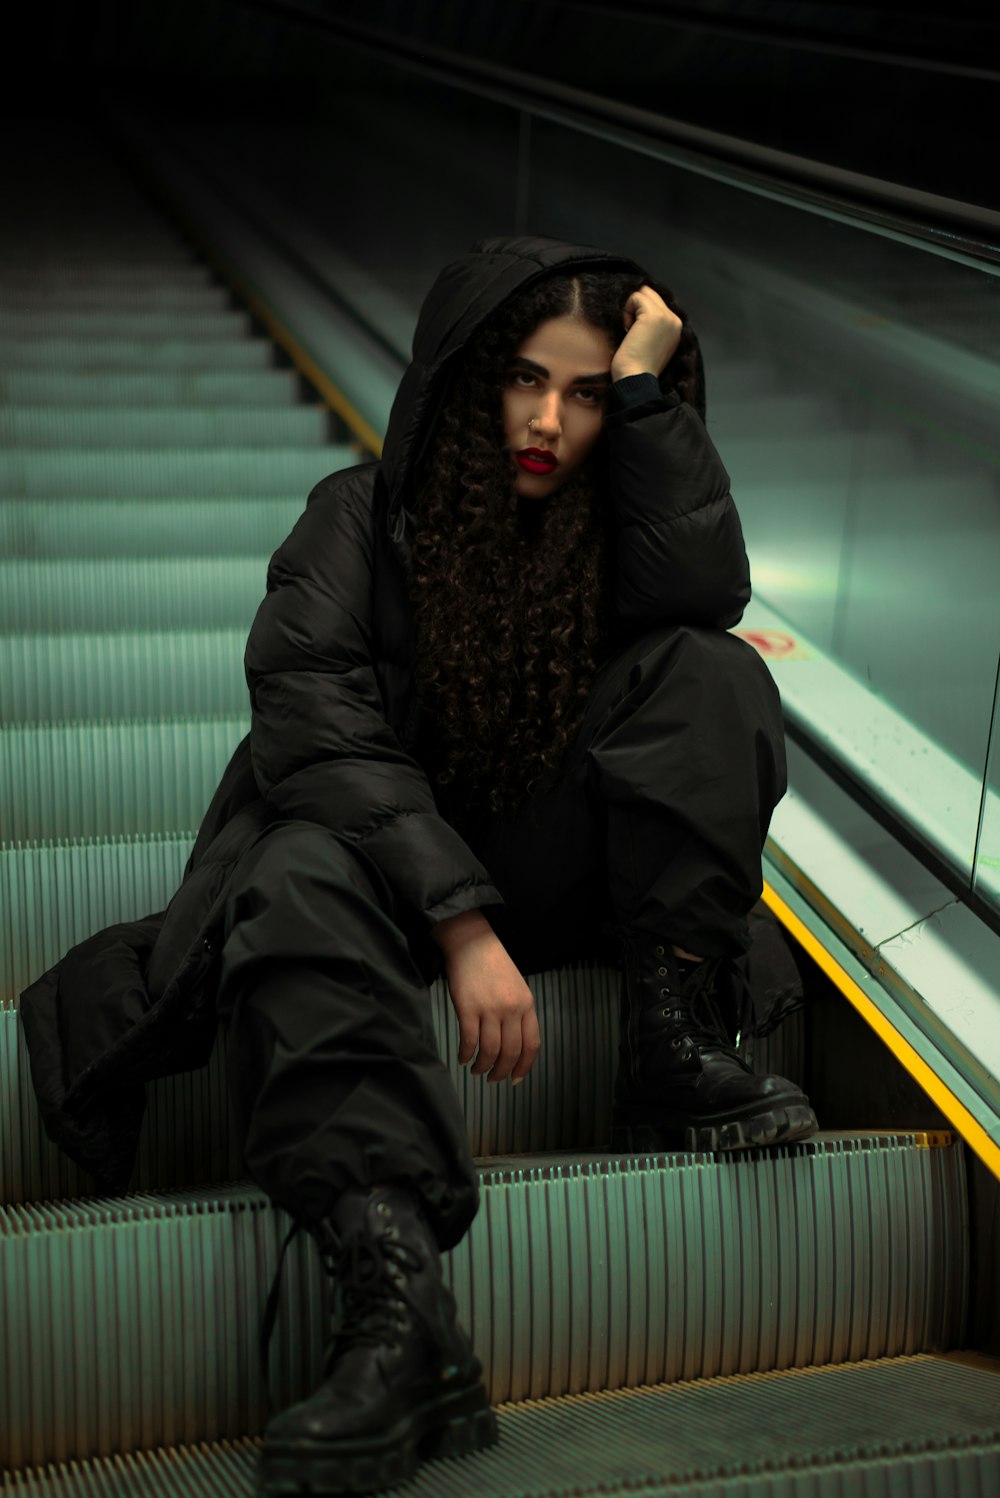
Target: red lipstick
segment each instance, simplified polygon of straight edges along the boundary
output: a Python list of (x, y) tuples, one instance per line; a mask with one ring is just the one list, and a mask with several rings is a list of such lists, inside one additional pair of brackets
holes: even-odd
[(558, 465), (558, 461), (552, 453), (544, 450), (530, 448), (518, 452), (515, 456), (517, 463), (526, 472), (539, 475), (550, 474)]

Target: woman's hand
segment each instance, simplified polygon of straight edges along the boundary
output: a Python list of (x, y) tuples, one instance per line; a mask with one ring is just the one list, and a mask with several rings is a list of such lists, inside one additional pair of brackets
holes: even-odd
[(532, 994), (515, 964), (481, 912), (476, 910), (443, 921), (433, 928), (432, 935), (444, 951), (448, 989), (458, 1017), (460, 1037), (459, 1064), (465, 1066), (472, 1058), (478, 1043), (478, 1054), (470, 1075), (488, 1074), (488, 1082), (499, 1082), (510, 1076), (514, 1084), (523, 1079), (536, 1060), (540, 1047), (540, 1032)]
[(651, 372), (658, 377), (669, 362), (679, 345), (682, 328), (681, 320), (652, 288), (645, 285), (629, 297), (623, 310), (623, 318), (626, 334), (612, 359), (611, 370), (612, 381), (637, 373)]

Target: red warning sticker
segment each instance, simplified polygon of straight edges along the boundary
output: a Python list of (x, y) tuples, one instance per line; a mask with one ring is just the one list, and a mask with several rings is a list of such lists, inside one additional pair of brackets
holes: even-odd
[(789, 633), (773, 629), (736, 629), (730, 631), (746, 641), (765, 659), (769, 661), (802, 660), (814, 658), (814, 653)]

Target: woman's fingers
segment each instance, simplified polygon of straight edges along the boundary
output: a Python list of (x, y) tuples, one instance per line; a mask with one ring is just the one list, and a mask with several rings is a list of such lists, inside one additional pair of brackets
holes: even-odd
[(470, 1069), (470, 1075), (480, 1075), (488, 1071), (496, 1061), (501, 1049), (501, 1027), (497, 1018), (491, 1014), (482, 1015), (480, 1023), (479, 1050), (475, 1063)]
[(477, 1017), (470, 1015), (462, 1015), (460, 1019), (459, 1028), (460, 1044), (458, 1054), (458, 1064), (464, 1066), (470, 1062), (475, 1052), (480, 1036), (480, 1027)]
[(537, 1012), (533, 1009), (523, 1016), (521, 1024), (521, 1044), (520, 1055), (510, 1075), (512, 1084), (522, 1080), (533, 1066), (541, 1048), (541, 1040)]

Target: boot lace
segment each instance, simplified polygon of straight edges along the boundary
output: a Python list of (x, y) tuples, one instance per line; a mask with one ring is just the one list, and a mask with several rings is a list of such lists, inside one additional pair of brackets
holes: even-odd
[[(701, 961), (682, 985), (678, 998), (685, 1022), (684, 1031), (696, 1045), (700, 1042), (721, 1051), (750, 1070), (753, 1042), (754, 997), (742, 964), (725, 957)], [(724, 976), (726, 981), (735, 980), (735, 999), (737, 1015), (735, 1039), (730, 1039), (730, 1033), (717, 999), (720, 978)]]
[(324, 1265), (333, 1278), (336, 1287), (334, 1316), (331, 1339), (324, 1358), (323, 1377), (328, 1376), (335, 1357), (348, 1347), (360, 1344), (379, 1346), (391, 1340), (400, 1327), (399, 1302), (411, 1305), (401, 1286), (402, 1275), (408, 1272), (419, 1272), (424, 1262), (413, 1249), (386, 1234), (375, 1240), (363, 1234), (353, 1234), (336, 1251), (322, 1253)]
[[(362, 1341), (381, 1346), (399, 1326), (395, 1303), (409, 1301), (391, 1269), (417, 1271), (422, 1267), (422, 1261), (412, 1248), (391, 1238), (392, 1229), (377, 1240), (356, 1233), (333, 1249), (321, 1249), (321, 1261), (335, 1283), (335, 1308), (331, 1339), (324, 1356), (322, 1378), (328, 1377), (336, 1353)], [(305, 1223), (296, 1221), (284, 1240), (268, 1296), (258, 1342), (261, 1378), (265, 1390), (268, 1419), (274, 1411), (269, 1375), (269, 1348), (278, 1310), (281, 1278), (286, 1251)]]

